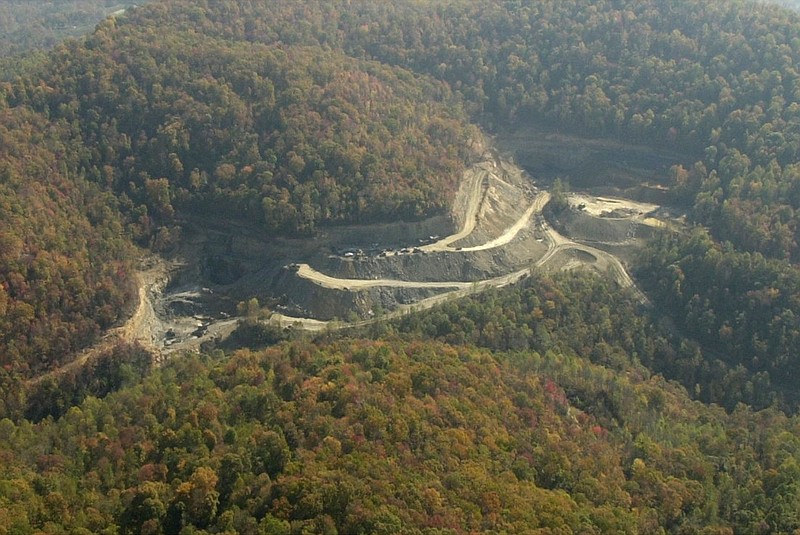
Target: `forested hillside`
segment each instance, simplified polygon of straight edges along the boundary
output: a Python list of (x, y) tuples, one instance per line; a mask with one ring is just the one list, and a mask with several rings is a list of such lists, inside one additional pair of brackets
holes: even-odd
[(467, 532), (618, 533), (689, 532), (722, 533), (790, 532), (797, 527), (798, 422), (772, 410), (756, 414), (741, 406), (731, 414), (691, 401), (678, 389), (640, 371), (619, 375), (578, 357), (563, 357), (553, 352), (498, 353), (428, 342), (342, 341), (331, 344), (291, 343), (261, 352), (242, 350), (225, 359), (189, 357), (175, 361), (134, 387), (71, 409), (62, 419), (35, 425), (1, 421), (0, 448), (5, 468), (0, 487), (0, 523), (11, 533), (29, 533), (39, 526), (46, 532), (101, 532), (112, 524), (123, 533), (452, 533)]
[[(104, 21), (87, 38), (58, 45), (35, 67), (0, 83), (0, 393), (0, 533), (571, 533), (791, 533), (800, 529), (797, 379), (800, 289), (800, 14), (777, 6), (743, 1), (277, 0), (269, 2), (164, 0)], [(482, 134), (531, 126), (624, 142), (634, 141), (685, 155), (686, 165), (672, 166), (663, 197), (688, 213), (689, 229), (658, 231), (632, 267), (646, 298), (632, 295), (601, 275), (525, 273), (524, 283), (350, 331), (349, 338), (330, 327), (315, 339), (248, 319), (234, 340), (254, 343), (292, 338), (276, 347), (223, 352), (210, 346), (151, 371), (151, 357), (138, 345), (111, 347), (88, 366), (37, 382), (36, 377), (69, 361), (130, 315), (137, 297), (135, 262), (145, 253), (167, 253), (181, 244), (184, 225), (239, 225), (267, 242), (279, 237), (311, 238), (336, 225), (417, 220), (449, 210), (465, 167), (474, 159)]]
[[(531, 3), (453, 2), (427, 4), (386, 2), (275, 3), (270, 5), (239, 5), (235, 11), (214, 3), (202, 7), (171, 4), (137, 12), (130, 22), (143, 23), (155, 12), (179, 31), (200, 23), (206, 32), (227, 39), (293, 45), (320, 44), (343, 50), (350, 56), (364, 57), (422, 72), (444, 81), (460, 95), (473, 116), (488, 129), (531, 122), (622, 139), (640, 140), (686, 152), (696, 163), (686, 168), (677, 165), (671, 172), (673, 199), (690, 206), (693, 221), (706, 225), (715, 239), (732, 243), (720, 249), (727, 262), (736, 264), (739, 251), (777, 259), (770, 267), (783, 283), (777, 290), (790, 303), (800, 294), (793, 265), (798, 256), (798, 185), (797, 148), (800, 144), (800, 108), (796, 106), (800, 44), (794, 37), (800, 25), (798, 14), (774, 6), (732, 2), (629, 2), (621, 5), (604, 2), (553, 2)], [(695, 302), (693, 314), (722, 318), (700, 338), (722, 354), (730, 351), (727, 329), (736, 329), (736, 339), (750, 341), (717, 360), (755, 372), (774, 373), (782, 368), (799, 330), (780, 308), (751, 316), (744, 301), (707, 293), (710, 288), (697, 283), (698, 291), (683, 295), (682, 299)], [(699, 281), (711, 279), (710, 266), (698, 266), (699, 272), (687, 274)], [(643, 273), (644, 278), (664, 279), (667, 262), (656, 272)], [(751, 281), (742, 292), (761, 291), (765, 281)], [(686, 304), (671, 308), (681, 323)], [(781, 341), (760, 342), (780, 330)], [(230, 24), (232, 18), (247, 17), (247, 25)], [(670, 257), (670, 251), (652, 251), (656, 257)]]
[(116, 199), (81, 177), (78, 171), (82, 148), (70, 140), (70, 125), (47, 123), (43, 117), (24, 108), (0, 109), (0, 332), (0, 385), (6, 385), (6, 375), (26, 377), (65, 362), (79, 349), (97, 340), (100, 334), (125, 315), (134, 291), (130, 278), (133, 246), (124, 237)]
[(230, 42), (181, 30), (159, 38), (160, 27), (125, 24), (117, 29), (111, 21), (97, 30), (85, 44), (61, 48), (53, 54), (44, 100), (30, 99), (32, 87), (11, 85), (8, 100), (11, 105), (28, 104), (57, 120), (78, 121), (83, 142), (94, 148), (85, 172), (161, 223), (171, 220), (175, 210), (244, 218), (273, 231), (310, 234), (318, 223), (412, 218), (446, 209), (468, 153), (470, 132), (448, 87), (378, 63), (360, 61), (315, 46), (291, 47)]
[[(740, 356), (754, 350), (749, 340), (719, 348), (707, 339), (708, 332), (702, 318), (680, 309), (672, 311), (690, 337), (677, 333), (665, 323), (663, 313), (643, 306), (632, 294), (617, 289), (612, 281), (592, 275), (569, 274), (552, 277), (536, 275), (515, 288), (487, 292), (473, 299), (449, 303), (429, 311), (407, 316), (388, 325), (373, 327), (370, 334), (380, 336), (388, 332), (413, 340), (431, 339), (454, 344), (467, 344), (499, 351), (517, 350), (544, 353), (551, 351), (582, 358), (620, 372), (640, 365), (682, 383), (697, 399), (721, 405), (732, 411), (740, 402), (760, 409), (775, 405), (796, 407), (797, 397), (791, 365), (778, 373), (772, 368), (749, 371)], [(668, 297), (659, 295), (670, 307), (673, 303)], [(744, 292), (741, 299), (749, 301), (753, 298)], [(710, 342), (704, 348), (697, 341)], [(764, 358), (764, 366), (774, 361)], [(740, 333), (748, 332), (744, 325)]]
[[(260, 6), (243, 5), (233, 12), (222, 4), (181, 8), (176, 4), (155, 8), (177, 28), (191, 27), (199, 17), (206, 31), (229, 39), (296, 44), (318, 43), (341, 48), (354, 57), (364, 56), (429, 74), (444, 81), (463, 95), (474, 113), (488, 126), (531, 121), (676, 147), (694, 153), (699, 165), (674, 175), (680, 193), (694, 204), (697, 221), (710, 225), (720, 238), (733, 240), (740, 247), (778, 257), (796, 258), (795, 194), (799, 112), (795, 104), (800, 44), (794, 38), (800, 19), (796, 13), (773, 6), (736, 2), (683, 2), (629, 2), (619, 5), (606, 2), (538, 2), (534, 3), (452, 2), (426, 4), (327, 2), (321, 5), (281, 2)], [(246, 16), (246, 25), (230, 24), (232, 17)], [(143, 9), (137, 16), (151, 16)]]

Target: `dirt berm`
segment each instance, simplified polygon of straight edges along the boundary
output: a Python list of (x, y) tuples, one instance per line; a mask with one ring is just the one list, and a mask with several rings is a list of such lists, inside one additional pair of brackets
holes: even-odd
[(635, 238), (641, 238), (651, 235), (652, 229), (645, 225), (640, 224), (636, 219), (629, 217), (625, 218), (597, 217), (582, 211), (571, 208), (564, 210), (557, 214), (548, 214), (549, 218), (555, 229), (564, 235), (569, 236), (574, 240), (581, 242), (585, 242), (615, 244), (626, 243)]
[(282, 269), (272, 280), (274, 293), (279, 302), (275, 307), (279, 312), (298, 317), (311, 317), (321, 320), (340, 319), (344, 320), (361, 319), (368, 319), (385, 311), (393, 310), (401, 305), (414, 303), (442, 292), (442, 289), (422, 288), (413, 288), (377, 287), (357, 289), (348, 289), (327, 288), (319, 285), (310, 280), (298, 277), (289, 269)]
[(451, 281), (472, 282), (500, 276), (542, 256), (548, 250), (544, 244), (535, 240), (532, 232), (526, 230), (521, 232), (513, 243), (514, 247), (501, 247), (479, 251), (431, 252), (422, 252), (384, 257), (369, 257), (354, 260), (330, 257), (321, 260), (316, 264), (321, 271), (343, 279), (394, 279), (407, 281), (428, 282)]

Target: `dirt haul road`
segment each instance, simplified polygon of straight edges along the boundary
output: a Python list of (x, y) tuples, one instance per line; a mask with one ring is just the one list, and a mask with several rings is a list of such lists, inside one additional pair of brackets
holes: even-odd
[[(439, 281), (435, 282), (419, 282), (390, 279), (348, 279), (332, 277), (319, 272), (306, 264), (300, 264), (296, 274), (325, 288), (356, 291), (360, 289), (379, 287), (418, 288), (450, 288), (451, 290), (420, 301), (414, 304), (400, 307), (398, 313), (412, 309), (426, 308), (448, 299), (465, 295), (491, 287), (501, 287), (518, 281), (530, 273), (530, 268), (520, 269), (506, 275), (474, 282)], [(594, 258), (600, 269), (608, 273), (622, 287), (636, 287), (619, 259), (611, 254), (596, 248), (575, 242), (565, 237), (546, 224), (544, 228), (548, 246), (547, 252), (532, 265), (538, 268), (543, 267), (560, 253), (571, 251), (581, 251)], [(520, 220), (499, 237), (484, 244), (468, 248), (463, 248), (458, 252), (475, 251), (504, 246), (511, 242), (518, 233), (529, 225), (532, 217), (540, 214), (551, 197), (548, 192), (542, 192), (536, 198)], [(460, 239), (469, 235), (464, 230), (475, 226), (467, 224), (460, 232), (421, 249), (426, 250), (448, 250), (447, 244), (457, 241), (454, 237)], [(473, 195), (468, 213), (477, 214), (475, 204), (480, 202), (480, 196)], [(325, 323), (315, 321), (313, 328), (320, 329)], [(281, 320), (292, 321), (289, 317), (283, 316)], [(640, 299), (645, 303), (646, 299), (640, 292)]]
[(133, 315), (121, 326), (109, 330), (100, 341), (78, 354), (76, 358), (68, 363), (30, 380), (28, 384), (32, 386), (46, 380), (52, 379), (78, 369), (120, 343), (138, 343), (158, 358), (159, 351), (155, 343), (155, 333), (160, 322), (153, 306), (153, 297), (161, 293), (168, 282), (168, 268), (166, 263), (159, 259), (153, 259), (151, 267), (136, 272), (135, 277), (138, 295), (138, 301)]
[[(462, 227), (460, 231), (434, 243), (427, 246), (429, 251), (445, 251), (450, 249), (450, 245), (468, 236), (474, 231), (478, 221), (478, 216), (481, 204), (487, 192), (484, 186), (487, 176), (489, 172), (488, 167), (491, 163), (483, 162), (468, 170), (464, 174), (466, 197), (465, 201), (466, 207)], [(460, 199), (456, 198), (456, 204)], [(458, 197), (462, 196), (460, 191)]]
[(429, 288), (433, 289), (442, 288), (464, 288), (468, 287), (473, 283), (461, 282), (418, 282), (387, 279), (345, 279), (332, 277), (319, 272), (311, 267), (307, 264), (299, 264), (297, 275), (301, 277), (309, 280), (320, 286), (332, 289), (350, 290), (354, 290), (377, 287), (418, 288)]
[[(545, 222), (540, 229), (548, 248), (541, 257), (531, 259), (530, 263), (503, 275), (473, 282), (446, 280), (425, 282), (382, 277), (358, 279), (332, 276), (321, 272), (306, 263), (296, 263), (296, 276), (308, 280), (321, 287), (334, 290), (356, 292), (377, 287), (442, 290), (438, 294), (412, 303), (401, 305), (382, 318), (391, 317), (430, 307), (449, 299), (464, 296), (490, 288), (512, 284), (527, 276), (532, 269), (548, 268), (553, 260), (564, 254), (585, 253), (584, 258), (591, 258), (595, 268), (611, 277), (622, 287), (636, 287), (619, 259), (609, 253), (574, 241), (562, 235)], [(515, 246), (514, 241), (523, 230), (534, 230), (534, 218), (539, 219), (551, 196), (547, 191), (541, 191), (530, 200), (530, 205), (510, 227), (500, 230), (481, 244), (455, 249), (453, 244), (472, 235), (480, 227), (486, 231), (487, 225), (482, 216), (493, 181), (503, 182), (507, 188), (520, 183), (523, 171), (512, 163), (503, 161), (493, 154), (493, 160), (484, 160), (465, 172), (464, 181), (455, 202), (455, 209), (462, 214), (461, 227), (457, 232), (431, 244), (420, 247), (421, 251), (458, 254)], [(377, 320), (369, 319), (349, 324), (339, 321), (328, 322), (310, 318), (298, 318), (274, 313), (270, 321), (282, 326), (293, 325), (311, 331), (367, 324)], [(209, 327), (210, 332), (219, 330), (217, 335), (221, 336), (235, 325), (235, 318)], [(200, 342), (189, 340), (169, 347), (168, 351), (196, 346)], [(141, 339), (148, 339), (147, 329), (134, 329)], [(506, 203), (519, 205), (519, 197), (506, 199)], [(142, 311), (144, 318), (150, 318), (152, 309)], [(526, 195), (524, 190), (517, 189), (523, 199)], [(146, 319), (136, 324), (149, 324)], [(150, 330), (149, 339), (156, 340)], [(554, 269), (558, 269), (558, 262), (553, 262)], [(488, 227), (497, 229), (496, 222)], [(640, 294), (641, 301), (646, 302), (644, 295)]]
[(470, 235), (475, 226), (474, 220), (468, 232), (466, 226), (458, 233), (431, 244), (420, 247), (421, 250), (428, 252), (456, 251), (461, 252), (473, 252), (491, 249), (501, 247), (508, 244), (515, 239), (519, 232), (530, 225), (530, 221), (534, 214), (541, 213), (543, 208), (549, 200), (550, 196), (548, 192), (541, 192), (533, 201), (527, 210), (518, 220), (515, 224), (507, 229), (498, 237), (490, 241), (480, 245), (453, 249), (451, 244)]
[(514, 225), (506, 230), (501, 236), (483, 244), (476, 246), (462, 248), (462, 251), (471, 252), (491, 249), (503, 246), (508, 244), (516, 238), (520, 231), (529, 226), (531, 218), (534, 214), (540, 213), (550, 197), (547, 192), (542, 192), (536, 197), (527, 210)]
[(601, 268), (612, 276), (617, 284), (621, 287), (634, 289), (638, 299), (643, 304), (648, 304), (649, 300), (637, 287), (620, 260), (615, 256), (605, 251), (589, 246), (575, 242), (565, 237), (549, 226), (545, 229), (548, 242), (548, 251), (535, 263), (535, 267), (543, 267), (559, 253), (572, 250), (586, 253), (594, 257)]
[(169, 280), (169, 269), (164, 261), (157, 260), (152, 268), (137, 273), (138, 285), (138, 305), (133, 315), (118, 331), (120, 338), (128, 342), (137, 342), (147, 349), (153, 351), (157, 351), (155, 333), (159, 330), (161, 321), (155, 311), (153, 298), (162, 293)]

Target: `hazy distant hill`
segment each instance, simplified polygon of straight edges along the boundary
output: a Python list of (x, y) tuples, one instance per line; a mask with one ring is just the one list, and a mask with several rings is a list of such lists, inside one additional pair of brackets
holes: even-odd
[(800, 8), (800, 1), (794, 0), (774, 0), (773, 4), (774, 3), (788, 7), (790, 7), (796, 9)]
[(124, 0), (57, 0), (50, 2), (33, 2), (25, 0), (5, 0), (0, 15), (0, 57), (23, 52), (36, 48), (49, 48), (68, 37), (78, 36), (89, 32), (97, 22), (109, 15), (124, 9), (133, 4)]

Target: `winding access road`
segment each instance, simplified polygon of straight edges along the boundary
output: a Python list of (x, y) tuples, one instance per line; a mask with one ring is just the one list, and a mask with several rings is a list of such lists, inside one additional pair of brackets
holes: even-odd
[[(397, 313), (401, 314), (405, 310), (427, 308), (445, 300), (465, 295), (491, 287), (502, 287), (516, 282), (531, 273), (531, 267), (527, 267), (501, 276), (472, 282), (450, 281), (421, 282), (392, 279), (347, 279), (332, 277), (316, 270), (307, 264), (299, 264), (297, 275), (323, 287), (331, 289), (352, 290), (380, 287), (386, 287), (420, 289), (449, 289), (442, 293), (399, 308)], [(540, 213), (552, 196), (547, 192), (541, 192), (519, 220), (499, 237), (480, 245), (454, 251), (448, 245), (470, 234), (475, 228), (475, 217), (478, 212), (478, 206), (481, 201), (480, 189), (473, 187), (468, 214), (464, 227), (457, 233), (422, 248), (428, 251), (442, 251), (461, 252), (478, 251), (504, 246), (511, 242), (521, 230), (529, 226), (532, 217)], [(630, 287), (635, 288), (635, 284), (618, 258), (609, 253), (593, 247), (575, 242), (565, 237), (548, 225), (544, 229), (549, 250), (531, 266), (540, 269), (559, 254), (572, 250), (581, 251), (591, 256), (600, 267), (605, 267), (607, 271), (621, 287)], [(637, 290), (641, 302), (647, 302), (646, 296)], [(319, 321), (316, 320), (312, 328), (318, 329), (322, 328)], [(285, 321), (292, 321), (298, 318), (281, 317)], [(474, 181), (480, 185), (483, 177)]]
[(480, 208), (486, 196), (487, 191), (484, 187), (484, 183), (488, 177), (489, 172), (483, 164), (478, 169), (474, 169), (466, 174), (467, 181), (471, 182), (468, 186), (467, 206), (462, 227), (458, 232), (431, 244), (424, 246), (422, 250), (433, 251), (446, 251), (451, 250), (451, 244), (469, 236), (475, 229), (477, 225)]
[(301, 277), (312, 281), (320, 286), (331, 289), (352, 290), (376, 287), (418, 288), (428, 288), (432, 289), (447, 288), (464, 288), (469, 287), (474, 283), (466, 282), (447, 281), (437, 282), (421, 282), (407, 281), (392, 279), (345, 279), (332, 277), (324, 274), (316, 270), (307, 264), (298, 264), (297, 275)]

